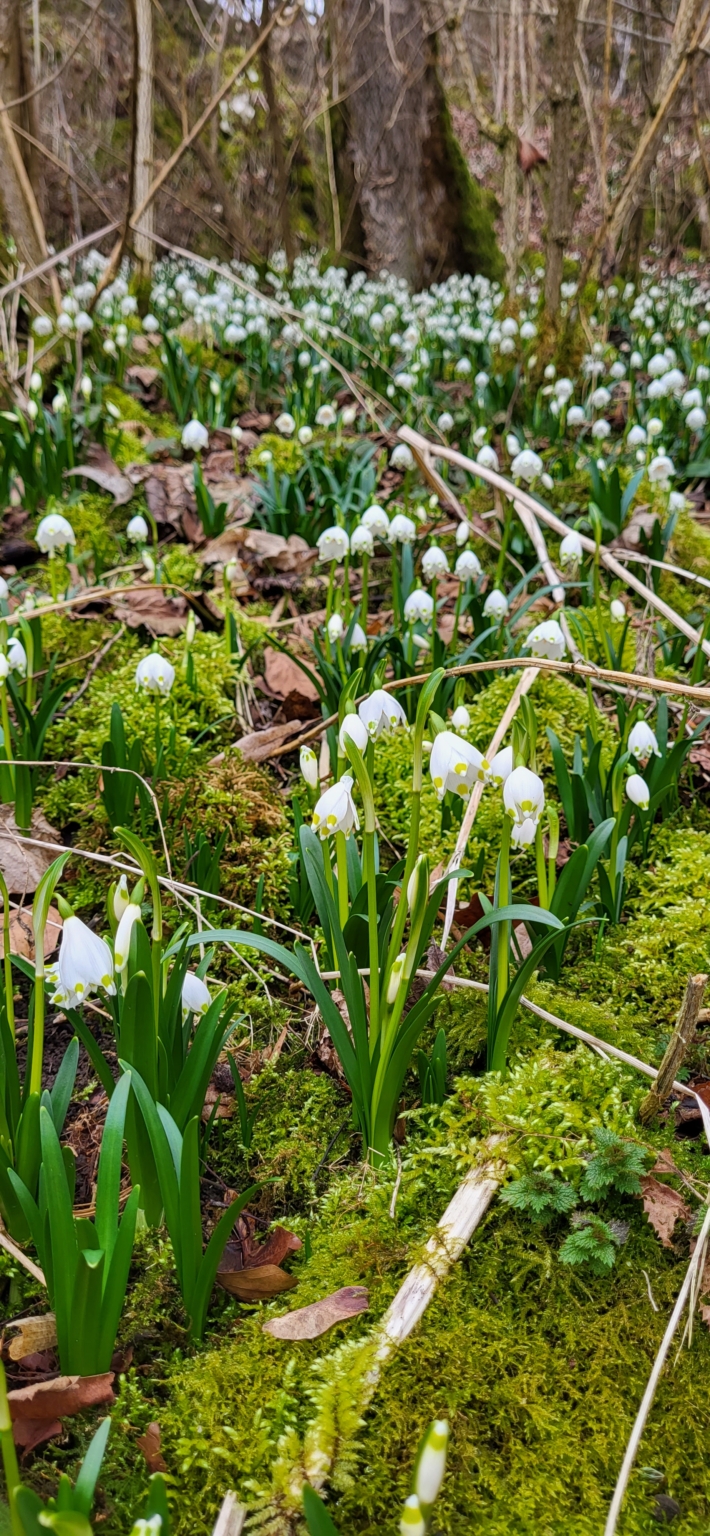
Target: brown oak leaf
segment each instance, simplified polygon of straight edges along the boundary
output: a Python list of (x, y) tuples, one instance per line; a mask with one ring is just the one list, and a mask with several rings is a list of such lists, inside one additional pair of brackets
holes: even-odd
[(641, 1177), (643, 1205), (648, 1219), (664, 1247), (671, 1248), (673, 1232), (678, 1219), (687, 1219), (690, 1213), (689, 1208), (681, 1195), (670, 1186), (662, 1183), (649, 1174)]

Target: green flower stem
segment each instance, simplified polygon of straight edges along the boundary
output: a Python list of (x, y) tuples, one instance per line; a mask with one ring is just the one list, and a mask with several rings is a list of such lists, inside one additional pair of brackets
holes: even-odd
[(342, 831), (337, 831), (335, 837), (335, 843), (337, 863), (338, 895), (339, 917), (341, 929), (344, 928), (349, 916), (347, 861), (347, 849), (345, 836)]
[[(8, 764), (12, 766), (12, 749), (7, 689), (6, 682), (2, 681), (0, 685), (0, 716), (3, 734), (5, 754)], [(9, 766), (10, 778), (14, 792), (15, 782), (15, 776), (14, 767)]]
[(549, 905), (548, 890), (543, 844), (542, 826), (538, 822), (535, 838), (536, 869), (539, 901), (541, 908), (547, 909)]
[(359, 621), (364, 632), (367, 634), (368, 602), (369, 555), (364, 554), (362, 560), (362, 584)]
[(48, 562), (50, 583), (50, 587), (53, 603), (58, 601), (57, 564), (55, 553), (53, 549), (49, 551)]
[(424, 732), (429, 711), (444, 675), (444, 668), (435, 671), (421, 689), (413, 733), (413, 762), (409, 841), (400, 891), (400, 898), (396, 911), (387, 959), (387, 974), (399, 953), (407, 915), (407, 889), (419, 852), (422, 786), (423, 782), (423, 750)]
[(350, 607), (350, 586), (349, 582), (350, 562), (350, 555), (348, 554), (344, 558), (343, 575), (343, 586), (344, 608), (345, 613), (349, 613)]
[[(510, 849), (512, 829), (511, 817), (504, 814), (499, 864), (498, 891), (498, 906), (504, 907), (510, 904), (511, 897), (510, 882)], [(496, 1009), (500, 1010), (509, 987), (510, 939), (510, 921), (499, 924), (497, 981), (496, 996)]]
[(496, 589), (500, 589), (502, 585), (508, 546), (510, 539), (512, 527), (512, 509), (510, 501), (506, 499), (504, 511), (504, 523), (500, 549), (493, 585)]
[(336, 657), (343, 686), (347, 686), (348, 678), (347, 669), (345, 663), (341, 640), (337, 638), (336, 645)]
[(15, 1492), (20, 1486), (20, 1480), (18, 1464), (12, 1429), (12, 1423), (7, 1390), (5, 1368), (0, 1360), (0, 1440), (13, 1536), (23, 1536), (23, 1527), (15, 1502)]
[(331, 893), (334, 897), (335, 892), (332, 865), (331, 860), (330, 847), (328, 839), (321, 840), (321, 845), (323, 852), (325, 878)]
[(8, 888), (2, 872), (0, 872), (0, 893), (3, 904), (3, 925), (5, 996), (6, 1011), (8, 1023), (13, 1040), (15, 1036), (14, 996), (11, 957), (10, 918), (10, 905)]
[(27, 666), (25, 696), (26, 707), (31, 710), (35, 701), (34, 668), (34, 638), (31, 627), (28, 623), (23, 630), (27, 660)]
[(363, 757), (351, 738), (346, 738), (346, 748), (361, 795), (363, 808), (363, 877), (367, 888), (370, 1008), (370, 1054), (373, 1054), (380, 1028), (380, 995), (378, 914), (377, 905), (375, 843), (376, 833), (376, 819), (373, 788)]

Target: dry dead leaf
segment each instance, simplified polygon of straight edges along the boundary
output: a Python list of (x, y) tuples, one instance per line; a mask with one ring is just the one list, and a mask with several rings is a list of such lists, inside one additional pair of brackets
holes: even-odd
[(160, 375), (159, 370), (153, 367), (141, 365), (133, 365), (126, 370), (126, 377), (137, 381), (144, 390), (149, 390), (155, 382), (159, 379)]
[(12, 1391), (8, 1395), (15, 1443), (28, 1452), (38, 1445), (62, 1432), (61, 1418), (104, 1404), (112, 1404), (116, 1401), (112, 1388), (114, 1372), (89, 1377), (61, 1376)]
[(296, 1286), (297, 1280), (274, 1263), (253, 1268), (237, 1271), (218, 1271), (217, 1278), (220, 1285), (239, 1300), (246, 1302), (268, 1300)]
[[(14, 895), (28, 895), (34, 892), (40, 880), (53, 861), (55, 855), (50, 848), (37, 847), (27, 841), (17, 827), (12, 804), (0, 805), (0, 865), (10, 893)], [(40, 809), (35, 808), (32, 814), (30, 836), (41, 841), (56, 844), (61, 840)]]
[(95, 483), (113, 497), (115, 505), (122, 505), (130, 501), (134, 493), (133, 483), (120, 469), (106, 449), (96, 444), (89, 455), (89, 462), (64, 471), (67, 475), (81, 477)]
[(369, 1297), (367, 1288), (360, 1286), (342, 1288), (319, 1301), (264, 1323), (263, 1331), (277, 1338), (291, 1340), (310, 1340), (319, 1337), (335, 1325), (360, 1314), (368, 1309)]
[(677, 1175), (679, 1171), (674, 1161), (672, 1154), (668, 1148), (664, 1148), (658, 1153), (655, 1164), (651, 1170), (652, 1174), (664, 1173)]
[[(31, 917), (31, 909), (27, 907), (10, 913), (10, 941), (11, 953), (18, 955), (33, 961), (35, 957), (34, 936)], [(58, 909), (50, 905), (44, 936), (44, 956), (47, 960), (57, 947), (63, 924)], [(4, 934), (0, 927), (0, 958), (4, 958)]]
[(673, 1231), (678, 1220), (688, 1218), (690, 1211), (682, 1196), (670, 1186), (660, 1182), (651, 1175), (644, 1175), (641, 1179), (643, 1204), (648, 1219), (665, 1248), (671, 1248)]
[(283, 700), (298, 698), (309, 704), (318, 702), (318, 693), (316, 687), (297, 663), (288, 656), (272, 647), (267, 647), (264, 656), (264, 668), (266, 683), (271, 692)]
[(301, 731), (303, 722), (297, 719), (284, 722), (257, 732), (249, 733), (238, 740), (235, 744), (246, 760), (258, 763), (266, 760), (286, 743), (290, 737), (297, 736)]
[(297, 1285), (296, 1279), (280, 1267), (287, 1255), (301, 1248), (301, 1240), (286, 1228), (277, 1226), (261, 1244), (254, 1240), (255, 1225), (252, 1217), (246, 1216), (239, 1219), (235, 1234), (225, 1248), (216, 1278), (222, 1287), (242, 1300), (265, 1300)]
[(168, 1470), (161, 1452), (161, 1431), (158, 1422), (151, 1422), (148, 1426), (144, 1435), (138, 1437), (137, 1444), (145, 1458), (147, 1470), (150, 1475)]
[(18, 1331), (11, 1339), (8, 1348), (8, 1355), (12, 1360), (19, 1361), (32, 1354), (41, 1352), (55, 1346), (57, 1342), (56, 1317), (51, 1313), (43, 1315), (25, 1318), (9, 1323), (6, 1328)]
[(187, 621), (188, 605), (183, 597), (168, 597), (152, 587), (144, 592), (134, 591), (118, 597), (114, 603), (115, 618), (131, 628), (145, 627), (152, 635), (174, 637), (184, 629)]

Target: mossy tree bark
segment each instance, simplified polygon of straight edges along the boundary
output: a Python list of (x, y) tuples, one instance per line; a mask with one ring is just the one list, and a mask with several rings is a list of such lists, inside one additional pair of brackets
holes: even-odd
[(564, 254), (571, 232), (572, 221), (571, 174), (572, 116), (576, 95), (575, 44), (577, 0), (558, 0), (550, 97), (552, 128), (549, 164), (549, 191), (546, 257), (545, 298), (548, 314), (555, 316), (559, 310)]
[(37, 200), (13, 125), (14, 120), (21, 126), (24, 104), (17, 107), (10, 105), (32, 88), (23, 44), (22, 15), (19, 0), (0, 0), (0, 107), (7, 102), (10, 110), (0, 110), (0, 213), (3, 233), (14, 241), (19, 261), (26, 270), (40, 264), (48, 256), (43, 223)]
[(491, 201), (472, 179), (454, 132), (436, 65), (435, 40), (428, 31), (422, 0), (340, 0), (339, 35), (341, 88), (346, 129), (340, 151), (339, 186), (350, 190), (348, 205), (342, 207), (342, 245), (345, 252), (358, 248), (372, 272), (384, 268), (402, 277), (416, 290), (456, 270), (500, 276), (501, 260), (495, 239)]

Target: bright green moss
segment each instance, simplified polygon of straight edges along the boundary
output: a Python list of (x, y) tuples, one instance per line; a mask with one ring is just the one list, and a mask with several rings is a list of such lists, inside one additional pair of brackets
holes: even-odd
[(249, 469), (264, 471), (263, 452), (268, 451), (271, 455), (271, 461), (274, 472), (277, 476), (284, 474), (294, 476), (304, 463), (304, 451), (298, 442), (283, 437), (276, 433), (266, 433), (260, 438), (258, 448), (252, 451), (247, 461)]

